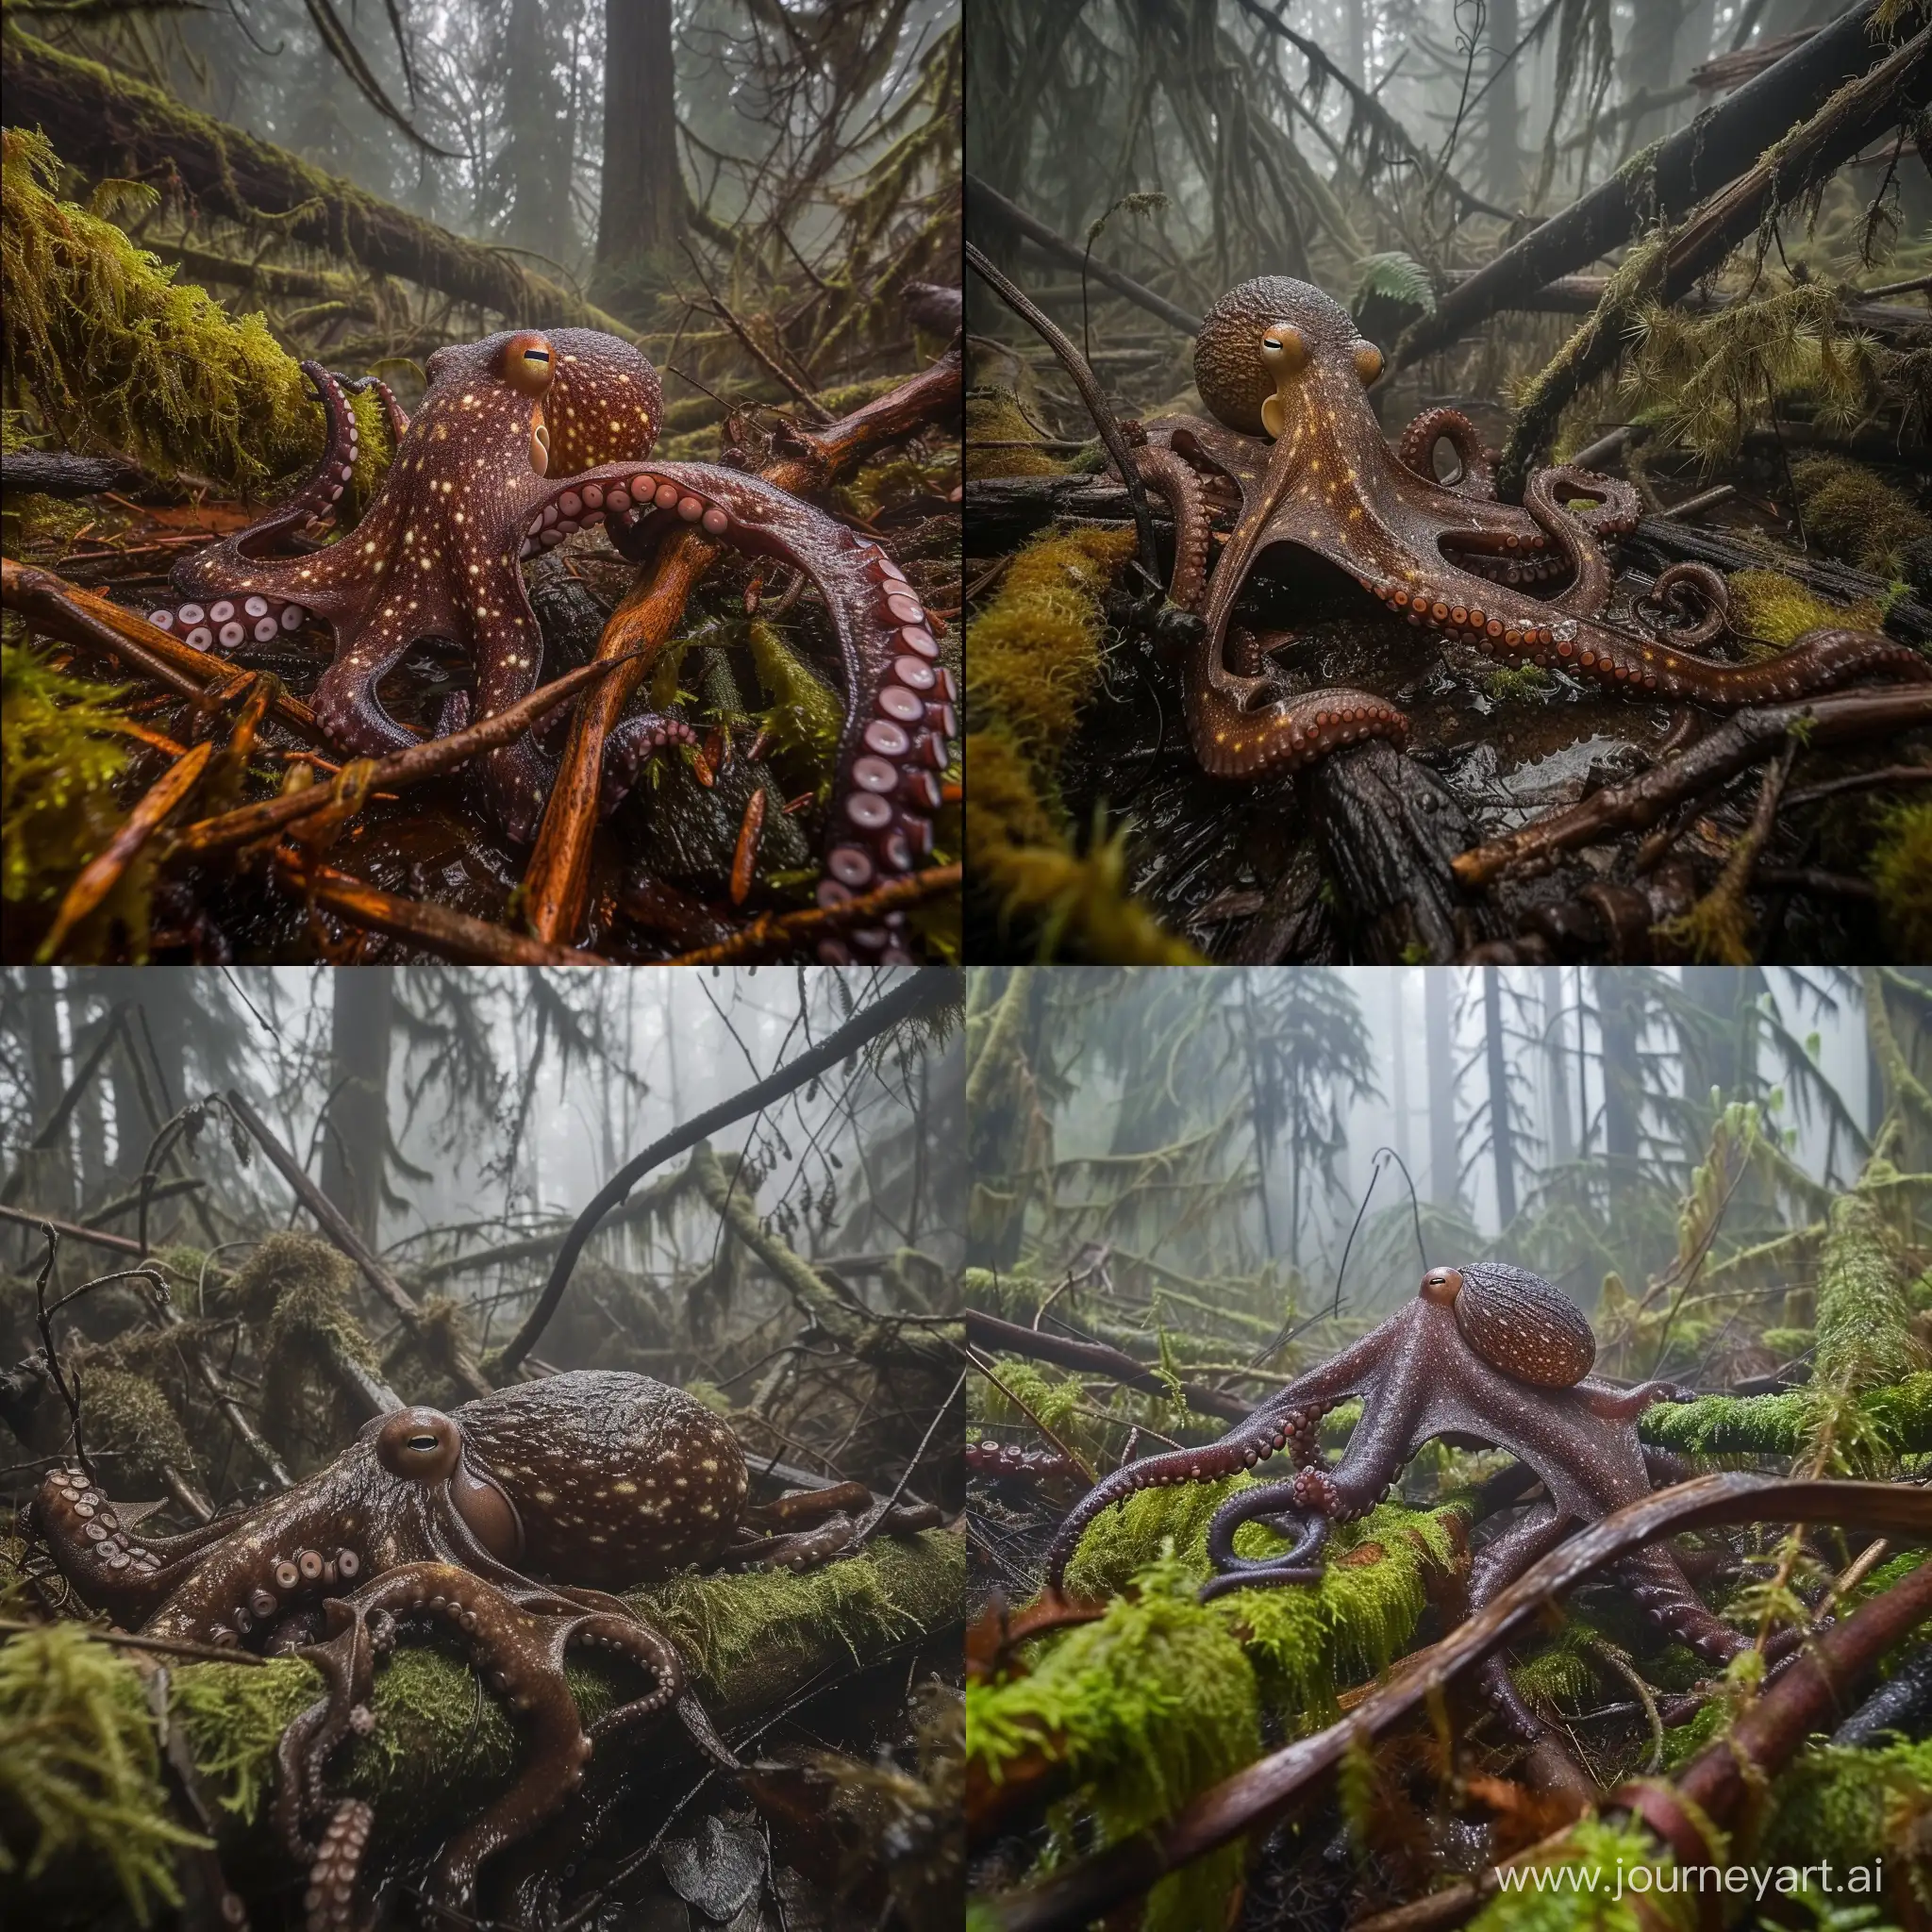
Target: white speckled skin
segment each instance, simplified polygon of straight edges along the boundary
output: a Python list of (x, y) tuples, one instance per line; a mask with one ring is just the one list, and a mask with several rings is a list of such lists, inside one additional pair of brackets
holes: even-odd
[(747, 1476), (741, 1450), (726, 1422), (682, 1391), (637, 1374), (585, 1370), (516, 1386), (463, 1405), (454, 1412), (470, 1452), (495, 1476), (518, 1510), (525, 1535), (524, 1567), (530, 1574), (574, 1585), (617, 1590), (711, 1560), (729, 1541), (746, 1496)]

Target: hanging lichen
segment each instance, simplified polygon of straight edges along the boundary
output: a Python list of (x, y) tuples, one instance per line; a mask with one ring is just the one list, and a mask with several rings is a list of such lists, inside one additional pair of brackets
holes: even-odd
[(55, 1863), (109, 1873), (138, 1924), (148, 1924), (155, 1905), (182, 1902), (173, 1867), (175, 1850), (207, 1842), (170, 1818), (141, 1678), (133, 1668), (72, 1626), (55, 1624), (20, 1633), (0, 1643), (0, 1873), (10, 1881), (34, 1882)]

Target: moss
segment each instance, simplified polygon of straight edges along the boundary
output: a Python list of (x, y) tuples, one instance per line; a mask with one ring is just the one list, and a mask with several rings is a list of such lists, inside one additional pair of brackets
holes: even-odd
[(1040, 441), (1041, 431), (1027, 420), (1015, 395), (1001, 388), (975, 389), (966, 399), (966, 444), (965, 475), (971, 479), (1059, 475), (1064, 467), (1043, 449), (989, 448), (986, 443), (1031, 443)]
[(1932, 1740), (1898, 1740), (1872, 1750), (1816, 1746), (1796, 1759), (1776, 1781), (1757, 1859), (1802, 1866), (1826, 1859), (1840, 1870), (1882, 1864), (1900, 1925), (1916, 1923), (1907, 1899), (1915, 1873), (1922, 1894), (1932, 1885), (1926, 1862), (1927, 1838), (1932, 1835)]
[(1885, 815), (1879, 836), (1871, 847), (1869, 873), (1879, 895), (1880, 915), (1900, 958), (1932, 958), (1932, 803), (1899, 805)]
[(1505, 705), (1546, 701), (1558, 688), (1552, 675), (1534, 664), (1492, 668), (1483, 675), (1482, 686), (1487, 695), (1494, 702)]
[(1807, 631), (1823, 626), (1879, 629), (1883, 615), (1875, 600), (1846, 606), (1827, 601), (1784, 573), (1767, 569), (1737, 571), (1728, 576), (1733, 627), (1740, 636), (1783, 649)]
[[(175, 284), (175, 272), (134, 244), (117, 225), (49, 192), (59, 167), (51, 146), (39, 132), (13, 128), (0, 133), (0, 308), (8, 387), (21, 384), (72, 448), (134, 455), (164, 475), (184, 470), (245, 493), (314, 464), (323, 454), (324, 420), (297, 366), (258, 314), (236, 321), (198, 286)], [(387, 422), (374, 391), (349, 398), (360, 433), (354, 489), (366, 499), (391, 453)]]
[(759, 685), (769, 704), (759, 718), (760, 726), (770, 737), (774, 756), (787, 760), (788, 778), (795, 771), (801, 781), (808, 778), (823, 797), (830, 783), (833, 759), (842, 724), (842, 705), (824, 678), (791, 649), (781, 629), (771, 624), (755, 620), (746, 626), (746, 636)]
[(163, 1463), (192, 1474), (198, 1461), (169, 1402), (150, 1377), (80, 1357), (77, 1361), (83, 1423), (90, 1454), (108, 1457), (119, 1492), (159, 1487)]
[[(767, 1573), (683, 1578), (628, 1594), (627, 1601), (675, 1641), (692, 1669), (694, 1688), (715, 1723), (727, 1727), (777, 1704), (828, 1669), (868, 1662), (907, 1638), (934, 1637), (961, 1617), (965, 1568), (962, 1538), (936, 1530), (912, 1539), (883, 1539), (856, 1558), (800, 1574)], [(370, 1737), (355, 1740), (341, 1760), (343, 1788), (376, 1804), (381, 1831), (391, 1841), (475, 1809), (503, 1788), (520, 1760), (516, 1728), (463, 1660), (441, 1642), (404, 1641), (376, 1674), (373, 1704), (377, 1722)], [(286, 1724), (319, 1697), (322, 1678), (309, 1663), (287, 1657), (259, 1668), (217, 1664), (184, 1665), (172, 1672), (172, 1711), (188, 1737), (196, 1765), (239, 1833), (260, 1823), (275, 1779), (275, 1750)], [(636, 1690), (638, 1675), (626, 1668), (573, 1659), (566, 1674), (587, 1723)]]
[[(1640, 1437), (1646, 1442), (1690, 1454), (1751, 1453), (1789, 1457), (1798, 1454), (1814, 1424), (1820, 1397), (1807, 1389), (1771, 1395), (1751, 1397), (1705, 1396), (1688, 1405), (1651, 1407), (1639, 1424)], [(1910, 1375), (1895, 1385), (1870, 1390), (1857, 1404), (1877, 1441), (1894, 1455), (1932, 1453), (1932, 1371)]]
[(177, 1906), (182, 1900), (172, 1865), (176, 1848), (208, 1843), (170, 1819), (141, 1676), (133, 1667), (72, 1626), (54, 1624), (15, 1635), (0, 1646), (0, 1874), (30, 1884), (56, 1867), (84, 1881), (109, 1872), (133, 1918), (145, 1926), (156, 1902)]
[[(25, 645), (0, 645), (0, 894), (9, 906), (51, 906), (81, 869), (103, 849), (124, 819), (114, 790), (126, 766), (127, 753), (120, 741), (128, 724), (115, 703), (120, 691), (53, 670), (42, 654)], [(146, 932), (148, 872), (131, 866), (75, 941), (82, 954), (119, 926), (135, 933)]]
[(1878, 1384), (1894, 1384), (1925, 1365), (1925, 1354), (1913, 1330), (1913, 1312), (1900, 1266), (1875, 1200), (1861, 1188), (1837, 1198), (1829, 1210), (1818, 1292), (1817, 1348), (1813, 1372), (1818, 1384), (1855, 1394)]
[[(995, 1785), (1017, 1760), (1043, 1758), (1065, 1766), (1077, 1798), (1058, 1810), (1057, 1837), (1067, 1850), (1074, 1813), (1089, 1814), (1103, 1842), (1112, 1842), (1172, 1813), (1191, 1795), (1256, 1758), (1260, 1747), (1256, 1675), (1224, 1616), (1194, 1602), (1191, 1570), (1172, 1558), (1159, 1558), (1132, 1577), (1133, 1595), (1117, 1597), (1102, 1619), (1032, 1644), (1025, 1674), (967, 1687), (967, 1760)], [(1245, 1857), (1239, 1843), (1166, 1878), (1151, 1894), (1145, 1924), (1150, 1928), (1219, 1925)]]
[(1921, 513), (1909, 495), (1864, 465), (1836, 457), (1812, 457), (1792, 461), (1790, 473), (1807, 533), (1835, 556), (1888, 581), (1899, 574), (1907, 547), (1932, 537), (1932, 520)]
[[(1675, 1865), (1672, 1855), (1657, 1846), (1644, 1827), (1624, 1818), (1613, 1824), (1591, 1813), (1577, 1822), (1555, 1849), (1530, 1865), (1508, 1869), (1514, 1885), (1500, 1891), (1471, 1923), (1472, 1932), (1689, 1932), (1695, 1924), (1696, 1896), (1664, 1890)], [(1642, 1899), (1641, 1916), (1626, 1877), (1641, 1867), (1652, 1874), (1653, 1891)]]
[[(1271, 1705), (1310, 1724), (1334, 1714), (1337, 1688), (1382, 1671), (1407, 1644), (1425, 1606), (1428, 1573), (1453, 1567), (1465, 1513), (1459, 1506), (1421, 1512), (1391, 1501), (1356, 1524), (1335, 1526), (1320, 1584), (1307, 1587), (1238, 1591), (1217, 1599), (1210, 1608), (1240, 1633)], [(1263, 1479), (1247, 1472), (1217, 1483), (1156, 1488), (1138, 1492), (1091, 1525), (1067, 1571), (1066, 1589), (1074, 1597), (1108, 1595), (1125, 1588), (1167, 1545), (1197, 1584), (1214, 1574), (1206, 1542), (1209, 1523), (1223, 1501)], [(1283, 1538), (1257, 1523), (1237, 1532), (1236, 1553), (1254, 1557), (1286, 1547)]]

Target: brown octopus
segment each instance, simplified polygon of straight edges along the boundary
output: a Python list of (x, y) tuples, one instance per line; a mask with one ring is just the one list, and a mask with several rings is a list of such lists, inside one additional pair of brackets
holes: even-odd
[[(1225, 293), (1207, 314), (1193, 351), (1197, 389), (1217, 421), (1183, 416), (1153, 424), (1135, 462), (1143, 479), (1169, 501), (1177, 529), (1171, 598), (1200, 614), (1205, 628), (1185, 667), (1186, 708), (1192, 745), (1205, 771), (1232, 778), (1299, 767), (1363, 736), (1407, 740), (1407, 718), (1379, 695), (1340, 688), (1277, 697), (1273, 679), (1228, 667), (1224, 655), (1230, 615), (1256, 562), (1275, 544), (1304, 549), (1338, 567), (1410, 625), (1474, 645), (1494, 658), (1587, 674), (1618, 690), (1727, 707), (1801, 697), (1864, 676), (1932, 680), (1932, 664), (1913, 649), (1873, 632), (1828, 627), (1808, 632), (1774, 658), (1747, 664), (1715, 661), (1689, 652), (1724, 628), (1724, 579), (1705, 566), (1678, 565), (1657, 580), (1657, 603), (1680, 609), (1689, 596), (1707, 607), (1696, 621), (1676, 632), (1632, 640), (1602, 622), (1614, 579), (1600, 541), (1634, 528), (1640, 506), (1630, 484), (1565, 465), (1531, 475), (1522, 509), (1494, 500), (1493, 477), (1473, 425), (1454, 409), (1426, 410), (1391, 448), (1365, 397), (1383, 362), (1340, 305), (1309, 283), (1262, 276)], [(1202, 474), (1228, 477), (1241, 496), (1238, 522), (1209, 576), (1211, 532)], [(1462, 469), (1454, 488), (1436, 480), (1434, 453), (1448, 440)], [(1537, 595), (1537, 586), (1560, 575), (1570, 580), (1556, 596)]]
[[(84, 1603), (151, 1637), (305, 1657), (321, 1671), (326, 1690), (282, 1736), (276, 1818), (291, 1851), (308, 1865), (310, 1932), (341, 1932), (357, 1922), (358, 1873), (373, 1822), (368, 1805), (326, 1797), (327, 1761), (347, 1737), (371, 1731), (374, 1670), (406, 1623), (442, 1627), (463, 1646), (528, 1735), (528, 1763), (516, 1783), (444, 1846), (433, 1884), (441, 1901), (466, 1907), (482, 1860), (533, 1831), (561, 1806), (603, 1741), (674, 1706), (701, 1748), (736, 1769), (691, 1693), (680, 1652), (613, 1592), (721, 1557), (791, 1564), (841, 1553), (840, 1516), (816, 1532), (783, 1533), (869, 1496), (854, 1484), (747, 1510), (745, 1458), (728, 1424), (684, 1391), (633, 1373), (573, 1372), (498, 1391), (447, 1413), (413, 1407), (374, 1419), (340, 1458), (289, 1491), (179, 1536), (151, 1539), (130, 1528), (81, 1469), (50, 1471), (30, 1506), (31, 1525)], [(651, 1688), (585, 1727), (563, 1672), (567, 1652), (590, 1648), (645, 1671)], [(924, 1526), (937, 1513), (896, 1511), (882, 1525), (892, 1532)]]
[[(956, 723), (957, 691), (917, 593), (887, 552), (828, 514), (753, 475), (715, 465), (651, 460), (662, 408), (658, 374), (630, 343), (593, 330), (515, 331), (438, 350), (428, 360), (429, 390), (412, 420), (378, 384), (399, 446), (378, 493), (352, 533), (294, 557), (268, 553), (336, 509), (353, 473), (359, 435), (340, 377), (305, 362), (327, 415), (326, 452), (314, 476), (266, 518), (177, 565), (174, 580), (184, 600), (152, 610), (150, 620), (199, 648), (227, 650), (319, 621), (331, 630), (336, 652), (312, 698), (319, 722), (345, 750), (374, 758), (419, 741), (382, 707), (379, 684), (422, 640), (449, 639), (475, 657), (475, 700), (456, 699), (440, 723), (444, 733), (506, 709), (535, 689), (545, 650), (519, 565), (578, 529), (602, 525), (625, 553), (641, 558), (664, 530), (693, 523), (721, 543), (795, 565), (820, 588), (840, 645), (849, 706), (835, 761), (819, 900), (829, 905), (914, 869), (928, 857)], [(523, 844), (534, 838), (554, 776), (553, 763), (529, 735), (484, 760), (484, 801), (508, 839)], [(681, 720), (646, 712), (626, 720), (608, 739), (602, 805), (614, 809), (647, 757), (692, 737)], [(870, 949), (904, 957), (891, 921)]]
[[(1219, 1574), (1201, 1590), (1205, 1599), (1237, 1588), (1319, 1582), (1319, 1557), (1331, 1522), (1358, 1519), (1392, 1491), (1403, 1469), (1426, 1441), (1446, 1435), (1509, 1451), (1541, 1481), (1546, 1495), (1477, 1554), (1469, 1582), (1469, 1608), (1478, 1611), (1573, 1530), (1650, 1492), (1651, 1458), (1639, 1441), (1635, 1422), (1655, 1402), (1690, 1400), (1690, 1392), (1658, 1381), (1623, 1390), (1591, 1376), (1596, 1342), (1586, 1318), (1557, 1288), (1532, 1273), (1496, 1262), (1430, 1269), (1413, 1300), (1336, 1357), (1295, 1378), (1212, 1443), (1143, 1457), (1107, 1475), (1067, 1516), (1047, 1552), (1045, 1584), (1057, 1593), (1087, 1526), (1106, 1509), (1150, 1487), (1219, 1480), (1287, 1452), (1293, 1474), (1233, 1492), (1211, 1519), (1207, 1546)], [(1620, 1570), (1632, 1598), (1660, 1628), (1721, 1665), (1752, 1641), (1713, 1615), (1699, 1599), (1669, 1547), (1657, 1543), (1624, 1559)], [(1478, 1682), (1512, 1737), (1538, 1752), (1544, 1767), (1569, 1769), (1558, 1732), (1525, 1703), (1498, 1656), (1483, 1665)], [(1364, 1406), (1341, 1459), (1332, 1470), (1319, 1465), (1319, 1424), (1325, 1412), (1357, 1396)], [(1264, 1558), (1240, 1557), (1232, 1547), (1237, 1529), (1256, 1520), (1290, 1538), (1290, 1549)], [(1789, 1655), (1790, 1635), (1774, 1655)]]

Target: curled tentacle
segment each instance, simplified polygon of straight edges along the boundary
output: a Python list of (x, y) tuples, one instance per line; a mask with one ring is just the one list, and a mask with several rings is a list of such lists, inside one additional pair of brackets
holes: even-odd
[(1264, 680), (1237, 680), (1224, 672), (1215, 676), (1195, 668), (1186, 682), (1187, 711), (1192, 741), (1203, 769), (1215, 776), (1244, 779), (1268, 771), (1294, 771), (1313, 763), (1341, 747), (1373, 737), (1388, 738), (1399, 746), (1407, 741), (1407, 715), (1377, 694), (1341, 687), (1299, 694), (1247, 711), (1229, 686)]
[[(1728, 634), (1730, 604), (1727, 581), (1712, 566), (1692, 562), (1672, 564), (1657, 576), (1648, 596), (1639, 602), (1639, 613), (1648, 622), (1648, 608), (1656, 608), (1658, 622), (1652, 627), (1658, 638), (1679, 647), (1695, 647)], [(1685, 621), (1672, 628), (1665, 623), (1666, 612), (1677, 611)]]
[[(804, 571), (820, 589), (836, 631), (844, 667), (849, 709), (836, 758), (820, 902), (832, 904), (915, 868), (931, 852), (941, 783), (958, 730), (958, 686), (940, 656), (923, 604), (902, 572), (881, 548), (758, 477), (708, 464), (655, 462), (602, 466), (534, 492), (524, 513), (525, 556), (578, 529), (608, 520), (626, 532), (650, 508), (699, 527), (715, 540), (750, 554), (775, 557)], [(508, 653), (485, 672), (477, 716), (491, 716), (534, 688), (536, 664)], [(498, 754), (498, 808), (517, 817), (525, 803), (524, 760)]]
[[(1406, 427), (1396, 448), (1397, 458), (1412, 472), (1451, 493), (1483, 501), (1495, 500), (1495, 455), (1484, 445), (1473, 421), (1459, 409), (1437, 406), (1421, 411)], [(1434, 467), (1436, 445), (1445, 441), (1452, 444), (1461, 470), (1454, 483), (1441, 483)]]
[[(1297, 1499), (1293, 1479), (1242, 1490), (1223, 1503), (1210, 1522), (1207, 1541), (1208, 1555), (1222, 1574), (1210, 1579), (1197, 1594), (1203, 1603), (1236, 1588), (1318, 1583), (1323, 1575), (1321, 1557), (1330, 1528), (1329, 1516), (1304, 1507)], [(1291, 1548), (1263, 1558), (1241, 1557), (1234, 1549), (1234, 1534), (1245, 1523), (1257, 1520), (1289, 1539)]]
[(1145, 1457), (1118, 1469), (1102, 1480), (1071, 1510), (1050, 1545), (1044, 1566), (1047, 1588), (1058, 1591), (1066, 1567), (1089, 1524), (1107, 1508), (1144, 1489), (1216, 1479), (1257, 1465), (1282, 1450), (1299, 1456), (1313, 1453), (1321, 1411), (1269, 1404), (1229, 1428), (1217, 1442)]
[(108, 1610), (131, 1628), (152, 1614), (196, 1567), (198, 1555), (236, 1531), (240, 1518), (222, 1518), (178, 1537), (152, 1540), (126, 1526), (108, 1498), (76, 1465), (48, 1471), (32, 1503), (32, 1522), (61, 1570), (91, 1607)]
[(340, 1802), (323, 1837), (312, 1866), (304, 1900), (306, 1932), (354, 1932), (362, 1922), (356, 1904), (356, 1890), (375, 1817), (372, 1807), (362, 1800), (351, 1798)]

